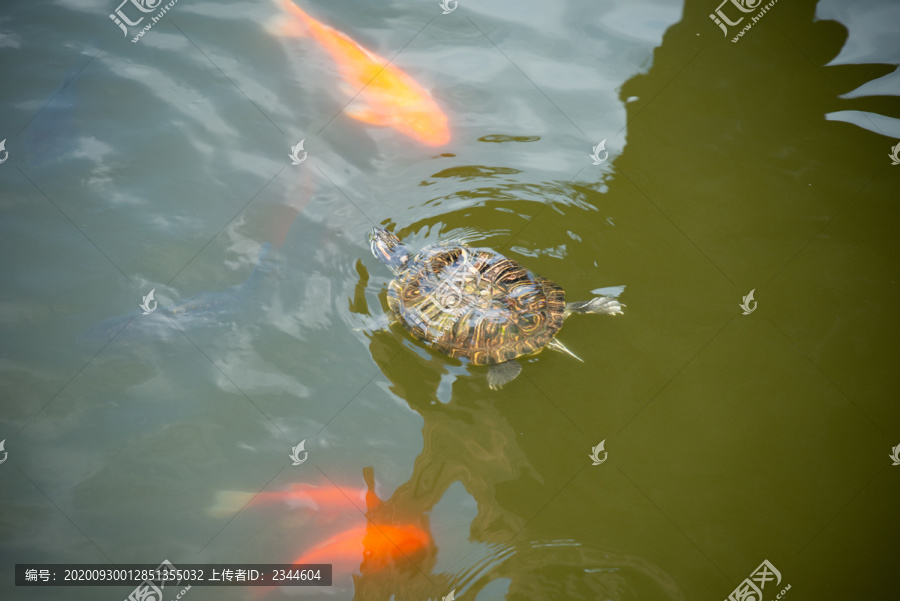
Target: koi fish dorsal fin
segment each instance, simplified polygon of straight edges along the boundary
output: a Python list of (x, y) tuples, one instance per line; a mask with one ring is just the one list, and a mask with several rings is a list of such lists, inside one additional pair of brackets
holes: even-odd
[(381, 500), (377, 495), (375, 491), (375, 486), (374, 471), (373, 467), (370, 466), (363, 469), (363, 476), (367, 486), (366, 499), (367, 511), (374, 509), (381, 504)]

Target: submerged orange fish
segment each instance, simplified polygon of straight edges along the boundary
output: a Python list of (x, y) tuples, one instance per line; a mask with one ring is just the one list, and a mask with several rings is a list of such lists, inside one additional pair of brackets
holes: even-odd
[(335, 571), (348, 571), (352, 569), (358, 569), (364, 561), (369, 569), (380, 569), (391, 562), (425, 548), (430, 544), (430, 537), (427, 532), (413, 525), (374, 525), (370, 523), (363, 526), (357, 526), (341, 532), (302, 554), (295, 560), (294, 564), (332, 563), (335, 567)]
[[(305, 552), (294, 561), (294, 565), (325, 564), (332, 564), (332, 582), (337, 584), (340, 579), (345, 579), (354, 572), (373, 573), (387, 568), (406, 558), (414, 559), (420, 551), (428, 550), (432, 544), (430, 534), (414, 525), (374, 525), (370, 522), (366, 525), (356, 526), (341, 532)], [(252, 599), (260, 599), (276, 587), (252, 587)]]
[[(367, 486), (366, 491), (353, 489), (353, 493), (359, 493), (365, 498), (366, 516), (349, 506), (344, 496), (343, 513), (347, 517), (355, 517), (359, 523), (342, 531), (305, 551), (294, 561), (294, 565), (313, 564), (333, 564), (333, 582), (354, 572), (372, 573), (397, 565), (398, 560), (419, 558), (422, 552), (434, 551), (434, 544), (429, 531), (411, 523), (400, 524), (373, 522), (370, 515), (377, 512), (382, 502), (375, 492), (374, 471), (370, 466), (362, 470)], [(254, 587), (253, 598), (259, 599), (274, 587)]]
[(303, 508), (316, 512), (317, 521), (329, 521), (343, 513), (354, 510), (359, 511), (364, 505), (367, 490), (348, 488), (340, 489), (327, 482), (319, 486), (302, 483), (296, 483), (281, 491), (255, 493), (240, 491), (217, 491), (213, 506), (207, 512), (214, 517), (229, 517), (240, 511), (243, 507), (277, 503), (284, 503), (293, 508)]
[(354, 90), (360, 90), (352, 103), (345, 111), (354, 118), (369, 124), (390, 127), (403, 134), (431, 146), (445, 145), (450, 138), (446, 116), (423, 87), (397, 67), (367, 50), (343, 33), (314, 19), (290, 0), (273, 0), (286, 11), (285, 19), (273, 28), (276, 34), (287, 37), (311, 36), (330, 54), (343, 81)]
[(404, 524), (378, 523), (372, 521), (372, 514), (377, 514), (382, 501), (375, 492), (374, 471), (370, 466), (363, 469), (363, 475), (366, 482), (365, 501), (367, 510), (365, 523), (348, 529), (334, 536), (304, 553), (296, 560), (294, 564), (315, 563), (333, 563), (343, 568), (352, 567), (359, 568), (361, 563), (369, 570), (377, 570), (385, 567), (402, 556), (407, 556), (421, 550), (427, 549), (432, 543), (430, 533), (411, 523)]

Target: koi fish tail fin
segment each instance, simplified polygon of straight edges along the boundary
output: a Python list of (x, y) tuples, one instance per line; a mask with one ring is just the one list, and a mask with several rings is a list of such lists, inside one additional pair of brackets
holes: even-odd
[(299, 192), (284, 204), (277, 205), (272, 211), (267, 220), (266, 230), (268, 234), (269, 241), (276, 248), (281, 248), (291, 228), (299, 215), (309, 203), (317, 190), (317, 186), (312, 183), (308, 177), (301, 180)]
[(307, 37), (310, 33), (308, 22), (310, 17), (291, 0), (274, 0), (274, 3), (283, 10), (285, 14), (280, 15), (267, 24), (266, 29), (269, 33), (277, 37)]
[(367, 511), (376, 508), (382, 502), (375, 492), (374, 468), (370, 466), (363, 469), (363, 476), (367, 486), (367, 490), (365, 498), (366, 501)]
[(254, 493), (239, 491), (234, 491), (225, 490), (221, 491), (217, 491), (212, 505), (207, 510), (207, 514), (212, 517), (231, 517), (239, 511), (254, 497)]

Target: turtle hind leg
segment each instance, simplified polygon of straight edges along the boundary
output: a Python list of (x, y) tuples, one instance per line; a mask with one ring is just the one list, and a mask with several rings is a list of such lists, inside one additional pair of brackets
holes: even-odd
[(590, 313), (614, 315), (623, 313), (621, 309), (625, 306), (613, 297), (605, 296), (596, 297), (588, 301), (584, 301), (567, 303), (565, 307), (565, 315), (576, 314), (586, 314)]
[(498, 390), (504, 385), (516, 378), (520, 373), (522, 368), (518, 361), (512, 359), (501, 363), (491, 365), (487, 375), (489, 387), (493, 390)]

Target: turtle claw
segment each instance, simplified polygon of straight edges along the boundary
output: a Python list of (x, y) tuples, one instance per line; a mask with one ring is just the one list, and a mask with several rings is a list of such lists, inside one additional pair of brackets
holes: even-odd
[(574, 358), (580, 362), (584, 363), (584, 361), (570, 350), (561, 342), (558, 339), (554, 338), (548, 343), (548, 348), (554, 349), (569, 355)]

